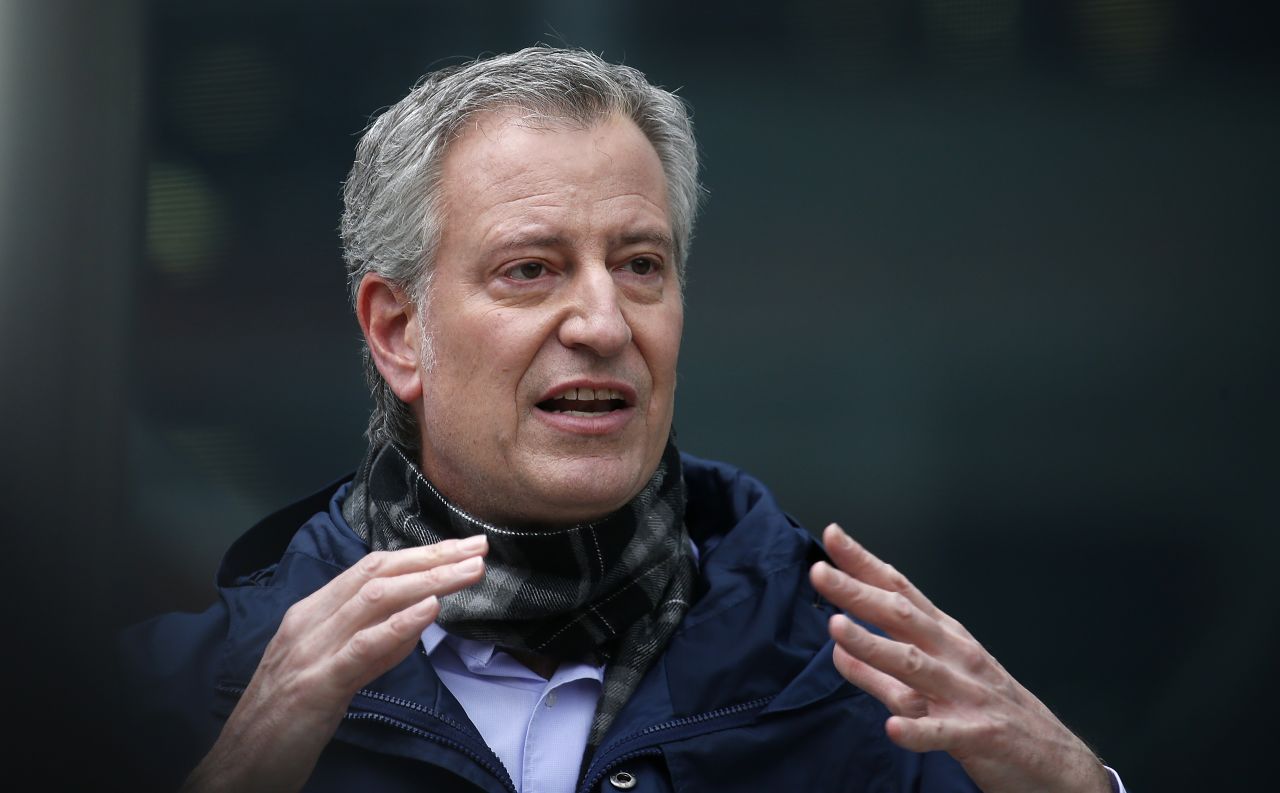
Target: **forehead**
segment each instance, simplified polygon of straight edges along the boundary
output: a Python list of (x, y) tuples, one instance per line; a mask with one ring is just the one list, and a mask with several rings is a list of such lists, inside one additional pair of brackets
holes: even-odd
[(644, 215), (649, 222), (656, 218), (669, 227), (666, 180), (658, 154), (641, 130), (628, 118), (615, 114), (589, 125), (535, 116), (521, 110), (509, 109), (479, 114), (451, 144), (443, 162), (441, 185), (447, 219), (446, 228), (497, 221), (502, 217), (533, 217), (571, 210), (606, 210), (613, 219), (623, 223), (628, 215)]

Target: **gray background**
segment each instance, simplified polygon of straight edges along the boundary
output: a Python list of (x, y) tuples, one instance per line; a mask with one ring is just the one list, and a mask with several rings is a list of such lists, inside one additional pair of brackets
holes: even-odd
[(362, 126), (432, 66), (541, 41), (584, 46), (637, 67), (693, 104), (710, 195), (692, 252), (676, 423), (683, 449), (750, 469), (812, 530), (836, 519), (908, 574), (1117, 767), (1132, 791), (1264, 788), (1277, 650), (1277, 207), (1276, 12), (1237, 2), (856, 0), (842, 3), (652, 2), (31, 2), (0, 0), (0, 310), (10, 595), (4, 600), (17, 642), (9, 660), (36, 738), (85, 714), (65, 682), (103, 683), (108, 635), (117, 626), (162, 610), (203, 608), (221, 550), (259, 517), (356, 466), (367, 409), (336, 236), (340, 187)]

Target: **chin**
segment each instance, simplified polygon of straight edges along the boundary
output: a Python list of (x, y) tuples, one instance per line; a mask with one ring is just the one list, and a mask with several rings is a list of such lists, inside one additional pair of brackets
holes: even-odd
[(604, 464), (598, 459), (583, 459), (579, 461), (562, 461), (539, 484), (543, 503), (554, 513), (554, 522), (572, 523), (598, 519), (622, 507), (640, 491), (648, 481), (652, 472), (639, 470), (639, 465), (619, 465), (621, 461), (611, 460)]

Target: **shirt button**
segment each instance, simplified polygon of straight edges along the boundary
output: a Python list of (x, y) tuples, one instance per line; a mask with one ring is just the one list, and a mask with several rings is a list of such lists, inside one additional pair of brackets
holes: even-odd
[(549, 708), (554, 707), (557, 701), (557, 696), (554, 691), (547, 694), (545, 699), (546, 705)]
[(609, 782), (614, 788), (622, 790), (628, 790), (634, 788), (637, 783), (637, 779), (635, 775), (629, 772), (623, 771), (619, 771), (609, 777)]

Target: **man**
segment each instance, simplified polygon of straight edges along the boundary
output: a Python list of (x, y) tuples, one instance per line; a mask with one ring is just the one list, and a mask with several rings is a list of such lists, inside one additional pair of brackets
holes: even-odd
[(1117, 784), (1087, 747), (1002, 669), (960, 625), (833, 524), (822, 534), (826, 555), (785, 517), (762, 486), (738, 470), (679, 454), (673, 442), (672, 415), (683, 312), (682, 280), (699, 192), (692, 127), (681, 102), (631, 70), (582, 52), (535, 48), (434, 73), (375, 122), (362, 140), (346, 189), (343, 238), (375, 401), (366, 459), (352, 479), (264, 521), (233, 545), (218, 575), (223, 601), (204, 614), (165, 617), (139, 628), (130, 639), (157, 705), (139, 727), (179, 766), (198, 764), (185, 783), (190, 790), (861, 790), (1110, 791)]

